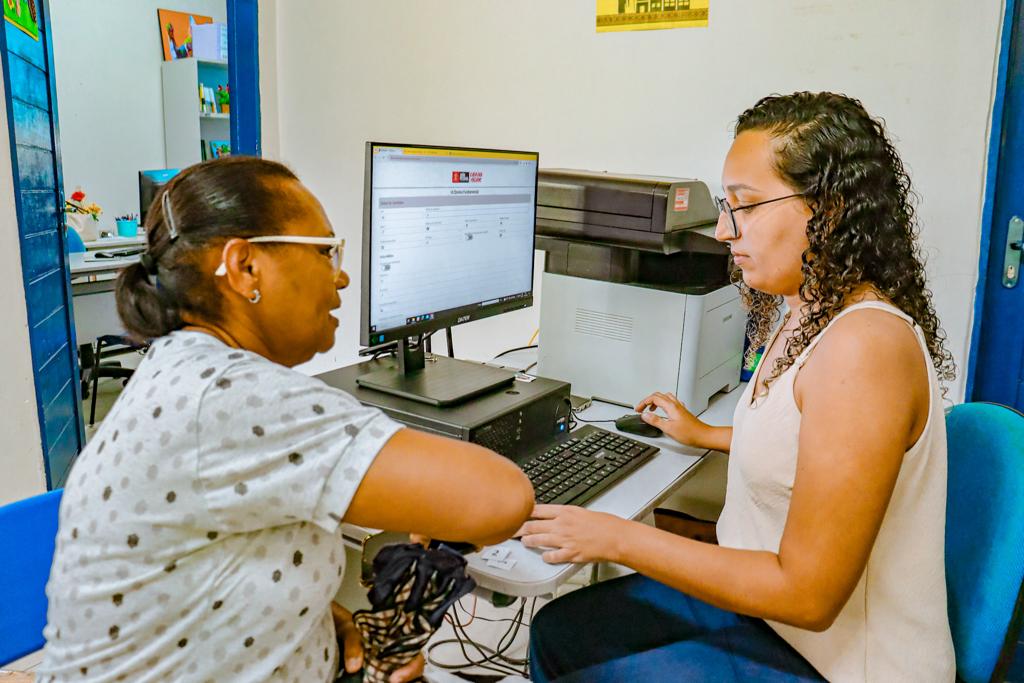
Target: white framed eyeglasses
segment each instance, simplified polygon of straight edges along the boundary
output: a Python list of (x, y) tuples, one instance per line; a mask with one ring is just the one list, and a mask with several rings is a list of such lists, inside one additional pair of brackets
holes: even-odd
[[(335, 276), (340, 275), (345, 243), (345, 238), (331, 237), (322, 237), (287, 235), (274, 235), (270, 236), (259, 236), (243, 239), (250, 243), (271, 243), (302, 244), (331, 247), (328, 255), (331, 260)], [(226, 262), (222, 262), (213, 274), (217, 276), (225, 276), (227, 272)]]

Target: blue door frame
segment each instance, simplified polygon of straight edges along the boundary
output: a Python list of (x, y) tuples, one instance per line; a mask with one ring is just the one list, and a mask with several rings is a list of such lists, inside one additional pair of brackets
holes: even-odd
[(80, 387), (68, 264), (65, 246), (62, 181), (48, 0), (38, 0), (36, 7), (40, 38), (35, 39), (5, 20), (0, 40), (14, 187), (33, 374), (46, 477), (48, 488), (59, 488), (84, 441)]
[(975, 302), (971, 349), (968, 361), (966, 399), (992, 401), (1024, 410), (1024, 281), (1013, 288), (1005, 288), (1001, 282), (1009, 222), (1014, 215), (1024, 217), (1024, 4), (1019, 0), (1007, 0), (1003, 24), (987, 169), (980, 250), (979, 279)]
[[(0, 58), (3, 73), (17, 217), (35, 392), (47, 489), (62, 487), (76, 456), (86, 444), (81, 410), (81, 389), (69, 265), (65, 243), (64, 197), (49, 0), (36, 0), (40, 32), (38, 41), (5, 20), (0, 31)], [(234, 153), (260, 155), (260, 132), (257, 0), (227, 0), (229, 31), (229, 79), (232, 91), (231, 138)]]
[(259, 77), (258, 24), (258, 0), (228, 0), (227, 5), (229, 52), (229, 82), (231, 90), (231, 106), (232, 112), (230, 123), (232, 153), (256, 156), (261, 156), (261, 129)]

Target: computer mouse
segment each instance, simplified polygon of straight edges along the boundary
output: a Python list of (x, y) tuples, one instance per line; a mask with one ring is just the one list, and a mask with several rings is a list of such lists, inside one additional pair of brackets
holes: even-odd
[(632, 413), (623, 416), (615, 420), (615, 425), (617, 429), (624, 432), (647, 437), (658, 437), (663, 434), (662, 430), (643, 421), (642, 416), (638, 413)]

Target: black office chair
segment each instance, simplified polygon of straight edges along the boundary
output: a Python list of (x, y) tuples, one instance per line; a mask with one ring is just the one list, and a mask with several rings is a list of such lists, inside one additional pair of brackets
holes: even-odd
[(139, 344), (125, 336), (117, 335), (102, 335), (96, 339), (95, 349), (91, 352), (92, 360), (91, 367), (83, 356), (83, 368), (89, 367), (89, 374), (88, 379), (83, 381), (83, 396), (87, 383), (92, 383), (89, 392), (91, 396), (89, 425), (94, 426), (99, 379), (102, 377), (121, 378), (125, 385), (135, 371), (131, 368), (126, 368), (121, 366), (120, 362), (114, 361), (103, 362), (104, 352), (107, 357), (133, 352), (145, 351), (148, 346)]

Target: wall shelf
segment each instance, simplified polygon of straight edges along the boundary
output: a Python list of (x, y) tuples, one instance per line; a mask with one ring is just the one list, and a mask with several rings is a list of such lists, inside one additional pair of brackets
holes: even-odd
[(203, 145), (212, 140), (230, 140), (230, 113), (201, 112), (198, 87), (200, 83), (215, 89), (219, 85), (228, 86), (228, 62), (188, 59), (164, 61), (161, 66), (164, 110), (164, 134), (167, 168), (183, 168), (203, 161)]

